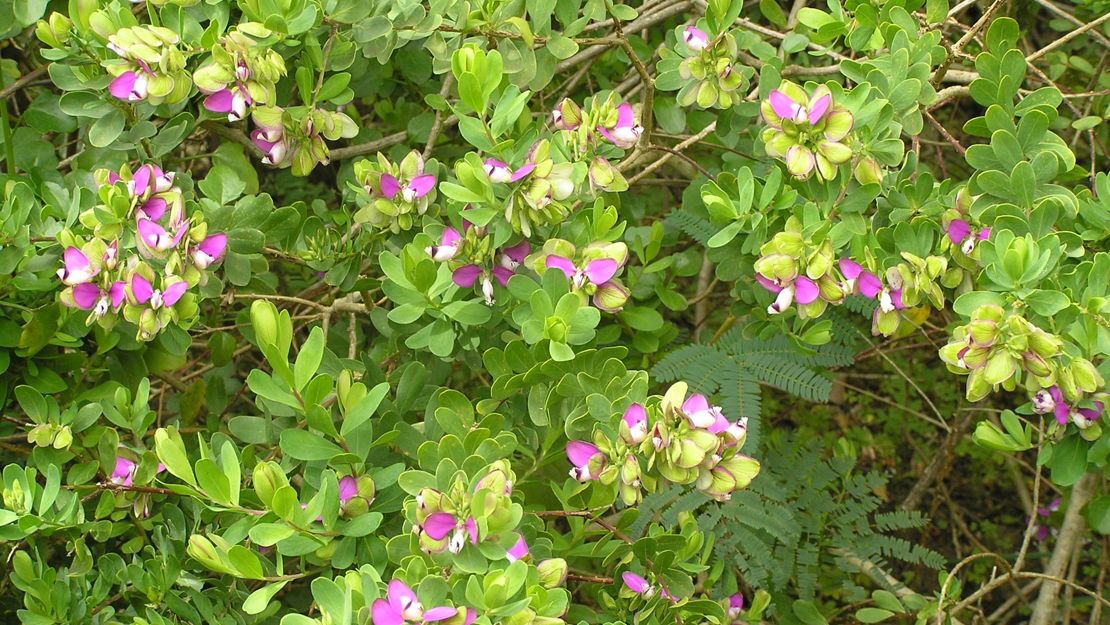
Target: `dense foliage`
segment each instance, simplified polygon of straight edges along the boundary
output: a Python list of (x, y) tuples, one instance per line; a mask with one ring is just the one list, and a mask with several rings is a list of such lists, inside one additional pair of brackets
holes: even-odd
[(0, 0), (0, 457), (2, 468), (0, 619), (28, 624), (543, 625), (625, 623), (1031, 622), (1038, 625), (1107, 615), (1110, 447), (1110, 152), (1110, 6), (1104, 0), (795, 0), (653, 0), (623, 5), (611, 0)]

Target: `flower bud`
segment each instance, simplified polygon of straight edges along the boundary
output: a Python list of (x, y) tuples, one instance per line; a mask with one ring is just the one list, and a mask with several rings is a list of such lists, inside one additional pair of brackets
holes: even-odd
[(1014, 358), (1008, 351), (1002, 350), (996, 350), (988, 359), (983, 371), (985, 381), (990, 385), (1000, 384), (1010, 379), (1016, 372), (1016, 363)]
[(1104, 385), (1104, 381), (1101, 375), (1091, 362), (1084, 358), (1073, 359), (1070, 365), (1070, 369), (1075, 381), (1075, 385), (1084, 392), (1092, 393)]
[(540, 583), (544, 588), (551, 589), (562, 586), (565, 582), (567, 576), (568, 566), (566, 561), (562, 558), (550, 558), (539, 562), (536, 566), (539, 575)]
[(995, 322), (985, 319), (978, 319), (970, 322), (967, 327), (970, 337), (975, 345), (986, 347), (993, 345), (998, 333), (998, 326)]
[(579, 128), (583, 120), (583, 113), (581, 109), (574, 101), (569, 98), (564, 98), (556, 107), (552, 112), (552, 121), (554, 126), (560, 130), (573, 131)]
[(1031, 332), (1028, 338), (1030, 348), (1043, 358), (1050, 358), (1059, 354), (1062, 348), (1062, 342), (1056, 335), (1043, 331), (1038, 328)]
[(272, 303), (265, 300), (255, 300), (252, 304), (250, 312), (251, 322), (256, 337), (260, 345), (265, 344), (276, 345), (278, 341), (278, 314), (276, 308)]
[(195, 534), (189, 537), (189, 544), (187, 550), (188, 554), (208, 568), (213, 570), (222, 572), (228, 570), (220, 557), (220, 555), (213, 543), (207, 538), (198, 534)]
[(1023, 364), (1024, 369), (1033, 375), (1040, 377), (1045, 377), (1051, 374), (1052, 370), (1048, 363), (1040, 356), (1034, 352), (1027, 351), (1022, 354)]
[(36, 35), (41, 41), (49, 46), (56, 48), (61, 48), (65, 46), (69, 39), (72, 26), (71, 21), (63, 14), (54, 11), (47, 20), (39, 20), (36, 26)]
[(265, 506), (270, 507), (275, 493), (280, 488), (288, 485), (288, 479), (278, 465), (270, 461), (257, 463), (253, 471), (253, 485), (256, 493)]
[(863, 158), (858, 161), (853, 171), (855, 179), (862, 185), (873, 184), (877, 184), (881, 182), (883, 178), (883, 171), (881, 167), (875, 159), (869, 156)]

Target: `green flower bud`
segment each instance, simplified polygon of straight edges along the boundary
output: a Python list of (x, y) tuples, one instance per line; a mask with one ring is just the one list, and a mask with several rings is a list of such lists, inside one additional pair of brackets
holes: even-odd
[(1017, 372), (1017, 364), (1014, 358), (1009, 352), (1002, 350), (996, 350), (988, 359), (986, 365), (983, 370), (984, 380), (986, 383), (991, 385), (1000, 384), (1009, 379)]
[(1029, 347), (1039, 355), (1044, 358), (1050, 358), (1059, 354), (1062, 349), (1062, 342), (1059, 337), (1039, 329), (1035, 329), (1029, 336)]
[(1048, 363), (1040, 356), (1033, 352), (1024, 352), (1022, 355), (1024, 369), (1034, 375), (1040, 377), (1044, 377), (1050, 375), (1052, 370)]
[(965, 396), (968, 401), (975, 402), (982, 400), (991, 392), (991, 384), (986, 381), (983, 373), (985, 369), (980, 368), (972, 371), (968, 377)]
[(1077, 388), (1085, 392), (1090, 393), (1094, 392), (1106, 384), (1105, 383), (1102, 376), (1090, 361), (1084, 358), (1075, 358), (1070, 364), (1070, 370), (1074, 378)]
[(860, 159), (856, 164), (853, 171), (854, 177), (860, 185), (877, 184), (881, 182), (883, 178), (883, 172), (882, 168), (874, 158), (868, 156)]
[(562, 586), (565, 582), (567, 576), (568, 566), (566, 561), (562, 558), (550, 558), (539, 562), (536, 566), (539, 575), (540, 583), (544, 588), (551, 589)]
[(198, 534), (195, 534), (189, 537), (189, 544), (187, 550), (188, 554), (209, 569), (220, 572), (229, 572), (229, 569), (222, 559), (218, 551), (211, 541), (207, 538)]
[(260, 500), (268, 509), (272, 504), (273, 496), (279, 488), (290, 485), (286, 476), (277, 464), (271, 461), (265, 461), (257, 463), (253, 471), (252, 480), (254, 489)]
[(36, 27), (36, 35), (42, 42), (51, 47), (58, 48), (64, 48), (69, 39), (72, 26), (71, 21), (63, 14), (54, 11), (47, 20), (38, 20)]
[(998, 323), (987, 319), (978, 319), (971, 321), (968, 325), (968, 331), (973, 342), (979, 346), (988, 347), (993, 344), (998, 334)]

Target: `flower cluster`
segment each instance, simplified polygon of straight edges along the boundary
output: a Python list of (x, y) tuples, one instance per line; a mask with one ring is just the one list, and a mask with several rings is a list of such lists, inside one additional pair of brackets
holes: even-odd
[(211, 49), (211, 56), (193, 73), (193, 80), (201, 93), (206, 94), (203, 105), (208, 111), (227, 115), (228, 122), (243, 120), (254, 105), (276, 105), (276, 82), (286, 74), (284, 59), (273, 49), (258, 42), (272, 36), (272, 32), (260, 24), (251, 22), (243, 22), (230, 31)]
[(578, 251), (571, 242), (560, 239), (549, 239), (539, 251), (531, 257), (529, 264), (540, 276), (550, 269), (561, 271), (570, 282), (572, 290), (592, 299), (593, 304), (599, 309), (611, 313), (620, 312), (631, 294), (616, 276), (628, 261), (628, 249), (624, 243), (595, 242)]
[(513, 560), (523, 558), (527, 553), (527, 545), (520, 545), (523, 539), (516, 532), (511, 498), (514, 475), (506, 460), (495, 463), (468, 488), (464, 473), (458, 471), (449, 487), (443, 491), (423, 487), (415, 497), (412, 512), (413, 530), (421, 550), (427, 554), (459, 553), (468, 545), (475, 546), (484, 541), (499, 542), (503, 535), (516, 537), (511, 548), (506, 549), (506, 557)]
[(768, 127), (763, 130), (761, 137), (768, 155), (785, 161), (788, 171), (797, 179), (808, 179), (815, 171), (819, 180), (831, 180), (835, 178), (838, 166), (852, 159), (852, 149), (843, 142), (852, 130), (854, 121), (851, 111), (835, 103), (830, 89), (823, 85), (817, 86), (810, 95), (802, 87), (785, 80), (777, 89), (771, 91), (768, 98), (761, 103), (761, 113)]
[(428, 167), (419, 151), (412, 150), (399, 164), (393, 164), (380, 152), (375, 162), (363, 159), (354, 164), (354, 176), (357, 182), (357, 199), (361, 208), (353, 217), (357, 222), (368, 224), (376, 228), (397, 232), (410, 229), (415, 223), (416, 218), (426, 213), (430, 205), (436, 198), (436, 175), (427, 171)]
[(116, 321), (114, 314), (122, 310), (124, 318), (138, 326), (138, 339), (151, 340), (166, 324), (193, 315), (196, 306), (186, 294), (190, 287), (206, 281), (206, 270), (222, 258), (226, 250), (227, 236), (221, 233), (209, 234), (201, 216), (186, 217), (181, 191), (174, 183), (174, 174), (147, 163), (132, 172), (126, 165), (118, 173), (105, 170), (99, 171), (101, 206), (85, 212), (81, 217), (82, 223), (93, 228), (95, 234), (81, 245), (73, 234), (65, 232), (58, 237), (64, 247), (61, 267), (57, 274), (65, 288), (59, 299), (68, 307), (89, 311), (88, 323), (99, 322), (107, 328)]
[(1070, 421), (1085, 429), (1102, 413), (1102, 395), (1086, 398), (1106, 384), (1093, 364), (1082, 358), (1070, 358), (1064, 353), (1062, 339), (1041, 329), (1024, 318), (1019, 312), (1007, 310), (998, 305), (982, 305), (974, 311), (968, 324), (956, 328), (949, 343), (939, 351), (950, 372), (967, 375), (966, 393), (969, 401), (978, 401), (1000, 387), (1011, 391), (1023, 384), (1034, 393), (1033, 410), (1042, 414), (1053, 413), (1062, 426)]
[(729, 499), (734, 491), (746, 488), (759, 471), (759, 462), (739, 452), (746, 438), (747, 420), (742, 418), (734, 422), (725, 417), (720, 407), (710, 405), (703, 395), (695, 394), (686, 399), (687, 384), (680, 382), (673, 385), (659, 402), (630, 405), (620, 418), (618, 441), (612, 441), (600, 430), (594, 431), (593, 442), (574, 440), (567, 443), (566, 453), (571, 464), (570, 476), (581, 483), (596, 480), (607, 485), (617, 482), (619, 496), (626, 505), (634, 505), (640, 501), (643, 489), (654, 490), (655, 478), (643, 474), (642, 460), (646, 461), (646, 467), (656, 469), (663, 479), (676, 484), (692, 484), (709, 496), (722, 501)]
[(564, 221), (571, 208), (563, 202), (573, 194), (576, 186), (573, 177), (573, 163), (557, 163), (552, 159), (550, 141), (542, 139), (532, 145), (523, 163), (515, 168), (497, 159), (487, 158), (482, 167), (492, 183), (510, 185), (510, 194), (505, 203), (505, 218), (515, 230), (527, 236), (531, 235), (534, 227), (554, 225)]
[(253, 142), (263, 154), (262, 163), (278, 167), (290, 167), (293, 175), (304, 176), (311, 172), (317, 164), (330, 164), (330, 152), (326, 142), (355, 136), (359, 132), (356, 123), (344, 113), (302, 106), (285, 108), (274, 106), (256, 106), (252, 112), (251, 118), (256, 127), (250, 135)]
[(594, 193), (625, 191), (628, 187), (627, 180), (608, 158), (598, 152), (608, 143), (626, 150), (635, 145), (642, 133), (642, 127), (638, 124), (632, 104), (618, 100), (614, 94), (602, 99), (595, 96), (590, 102), (588, 113), (567, 97), (551, 113), (552, 122), (569, 151), (578, 162), (586, 164), (590, 191)]
[(492, 248), (492, 240), (484, 227), (476, 227), (464, 220), (462, 233), (450, 226), (445, 227), (437, 245), (430, 246), (425, 250), (435, 261), (451, 263), (453, 283), (462, 288), (470, 288), (479, 283), (485, 303), (492, 305), (494, 301), (494, 280), (504, 288), (526, 259), (530, 249), (529, 241), (523, 240), (516, 244), (499, 250)]
[(736, 63), (738, 48), (735, 37), (729, 32), (711, 39), (706, 32), (694, 26), (687, 26), (680, 31), (682, 44), (677, 48), (682, 60), (678, 68), (681, 78), (686, 82), (677, 95), (678, 103), (683, 106), (697, 105), (702, 108), (729, 108), (743, 100), (742, 91), (747, 82), (740, 66)]
[(171, 29), (155, 26), (142, 25), (120, 29), (108, 37), (107, 47), (120, 58), (103, 61), (103, 65), (114, 78), (109, 85), (109, 93), (118, 99), (130, 102), (146, 101), (152, 104), (173, 103), (181, 102), (188, 97), (192, 82), (185, 68), (185, 56), (177, 47), (180, 38)]
[(422, 625), (428, 623), (442, 623), (446, 625), (471, 625), (477, 617), (476, 611), (470, 608), (443, 606), (424, 609), (413, 590), (402, 581), (394, 579), (389, 582), (385, 599), (376, 599), (371, 606), (371, 620), (374, 625), (403, 625), (407, 624)]
[(835, 275), (834, 258), (831, 242), (827, 241), (815, 246), (806, 240), (801, 231), (800, 224), (791, 219), (784, 231), (778, 233), (760, 248), (761, 256), (754, 264), (755, 277), (759, 284), (776, 295), (775, 300), (769, 305), (767, 312), (774, 315), (781, 314), (796, 303), (799, 317), (808, 318), (820, 316), (829, 303), (840, 303), (845, 297), (843, 286), (847, 281)]

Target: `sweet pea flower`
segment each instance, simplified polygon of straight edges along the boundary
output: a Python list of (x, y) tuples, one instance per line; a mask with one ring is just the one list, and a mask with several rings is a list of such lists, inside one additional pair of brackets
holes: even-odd
[(92, 283), (84, 283), (73, 287), (72, 293), (74, 305), (83, 310), (92, 310), (97, 319), (107, 313), (109, 309), (118, 309), (125, 299), (125, 282), (117, 281), (111, 285), (107, 291), (103, 291), (96, 285)]
[(510, 563), (514, 562), (523, 558), (529, 554), (529, 550), (523, 536), (518, 533), (518, 540), (507, 552), (506, 556)]
[(709, 43), (709, 37), (705, 32), (693, 26), (687, 26), (683, 32), (683, 42), (691, 49), (699, 52), (705, 49)]
[(886, 313), (903, 309), (904, 305), (902, 301), (902, 289), (892, 289), (888, 287), (882, 289), (879, 295), (879, 308), (876, 310)]
[(438, 245), (430, 246), (424, 250), (436, 261), (442, 262), (454, 258), (458, 253), (461, 240), (461, 236), (459, 232), (452, 227), (446, 227), (442, 234)]
[(739, 593), (731, 595), (728, 599), (728, 611), (727, 611), (729, 618), (734, 620), (738, 618), (744, 607), (744, 597)]
[(717, 434), (727, 431), (731, 425), (729, 421), (724, 416), (721, 408), (717, 406), (710, 406), (705, 396), (701, 394), (694, 394), (685, 400), (682, 406), (682, 411), (691, 426), (700, 429), (704, 429), (712, 433)]
[(1032, 399), (1032, 406), (1035, 413), (1040, 414), (1054, 413), (1057, 420), (1061, 425), (1066, 424), (1070, 412), (1070, 408), (1065, 402), (1063, 395), (1058, 386), (1055, 385), (1047, 389), (1041, 389), (1036, 392)]
[(338, 483), (338, 491), (339, 501), (341, 505), (346, 504), (347, 502), (358, 494), (358, 487), (356, 478), (352, 476), (343, 476)]
[(452, 280), (459, 286), (463, 288), (470, 288), (481, 278), (481, 287), (484, 299), (490, 306), (494, 301), (494, 294), (493, 279), (504, 287), (512, 276), (523, 262), (530, 251), (530, 246), (526, 240), (515, 245), (504, 249), (498, 257), (497, 265), (488, 270), (476, 264), (471, 263), (455, 269), (452, 274)]
[(988, 240), (990, 233), (990, 228), (986, 227), (977, 231), (972, 228), (968, 222), (962, 219), (954, 219), (948, 224), (947, 233), (950, 240), (953, 244), (959, 246), (962, 252), (966, 255), (971, 254), (978, 242)]
[(547, 268), (560, 270), (571, 281), (573, 289), (578, 289), (588, 284), (599, 286), (609, 281), (616, 273), (619, 268), (619, 264), (616, 260), (609, 258), (600, 258), (589, 261), (582, 266), (578, 266), (571, 260), (562, 256), (551, 254), (546, 257), (545, 264)]
[(227, 235), (223, 233), (216, 233), (208, 236), (197, 245), (193, 251), (193, 259), (196, 266), (201, 269), (206, 269), (214, 263), (220, 260), (223, 256), (225, 252), (227, 244)]
[(1104, 404), (1100, 401), (1093, 401), (1094, 408), (1077, 408), (1072, 410), (1070, 414), (1071, 419), (1074, 424), (1081, 429), (1086, 429), (1096, 422), (1100, 417), (1104, 409)]
[(402, 187), (399, 180), (391, 174), (383, 173), (379, 180), (379, 190), (384, 197), (393, 200), (399, 193), (404, 202), (410, 203), (425, 196), (435, 187), (436, 179), (433, 174), (421, 174), (414, 177), (407, 184)]
[(233, 86), (225, 88), (210, 94), (203, 101), (204, 108), (212, 112), (226, 114), (229, 122), (237, 122), (246, 116), (248, 108), (253, 102), (247, 88), (239, 83)]
[(479, 543), (477, 524), (473, 517), (468, 517), (464, 520), (446, 512), (437, 512), (428, 516), (422, 524), (422, 531), (434, 540), (441, 540), (449, 535), (451, 536), (447, 548), (450, 552), (456, 554), (461, 551), (468, 538), (471, 544)]
[(128, 70), (113, 79), (109, 85), (109, 93), (117, 99), (129, 102), (143, 101), (149, 93), (148, 88), (149, 75), (153, 75), (149, 68), (142, 64), (139, 72)]
[(146, 278), (136, 272), (132, 274), (129, 286), (131, 294), (137, 304), (142, 305), (149, 303), (150, 308), (156, 310), (163, 307), (172, 307), (178, 302), (188, 289), (188, 282), (182, 281), (172, 282), (162, 290), (155, 290)]
[(647, 415), (644, 406), (638, 403), (633, 403), (627, 408), (622, 417), (621, 428), (621, 437), (628, 445), (638, 445), (646, 439), (648, 431)]
[(556, 108), (552, 112), (552, 123), (558, 130), (572, 131), (576, 130), (580, 127), (583, 120), (583, 114), (581, 109), (574, 101), (569, 98), (564, 98)]
[(792, 121), (798, 124), (807, 124), (813, 127), (820, 122), (828, 111), (831, 103), (831, 94), (825, 93), (816, 97), (807, 103), (798, 102), (782, 91), (775, 89), (769, 95), (770, 106), (776, 115), (782, 119)]
[(442, 606), (424, 610), (412, 589), (401, 581), (394, 579), (388, 585), (386, 599), (376, 599), (371, 606), (371, 617), (373, 625), (401, 625), (405, 623), (426, 623), (442, 621), (456, 616), (460, 610), (447, 606)]
[(72, 286), (87, 283), (98, 273), (99, 269), (92, 265), (87, 255), (78, 248), (70, 246), (63, 253), (63, 267), (56, 272), (58, 276), (65, 285)]
[(636, 123), (633, 108), (629, 103), (622, 103), (618, 108), (618, 114), (616, 124), (609, 128), (599, 125), (596, 130), (617, 147), (627, 149), (635, 145), (644, 129)]
[(875, 274), (863, 269), (860, 264), (850, 259), (844, 258), (838, 261), (839, 269), (846, 280), (842, 284), (842, 289), (846, 295), (854, 293), (860, 294), (870, 299), (875, 299), (881, 290), (882, 286), (880, 278)]
[(654, 593), (654, 587), (643, 577), (630, 571), (625, 571), (622, 575), (622, 579), (625, 587), (635, 593), (643, 596), (649, 599)]
[(122, 456), (117, 456), (114, 471), (109, 477), (109, 481), (114, 484), (126, 487), (132, 487), (134, 475), (138, 464), (129, 459)]
[(799, 275), (790, 283), (781, 285), (780, 281), (771, 279), (757, 273), (755, 275), (757, 282), (770, 291), (777, 294), (775, 301), (766, 309), (769, 315), (781, 314), (795, 301), (800, 305), (806, 305), (816, 301), (820, 294), (820, 289), (816, 283), (805, 275)]
[(601, 470), (604, 466), (606, 461), (605, 456), (598, 447), (585, 441), (573, 440), (566, 443), (566, 455), (573, 466), (570, 470), (570, 476), (580, 482), (587, 482), (598, 478)]
[(152, 220), (140, 217), (137, 222), (136, 229), (143, 247), (139, 251), (154, 252), (164, 252), (176, 247), (188, 230), (188, 220), (183, 220), (176, 225), (175, 232), (171, 235), (163, 227)]
[(173, 186), (175, 176), (174, 172), (165, 172), (155, 164), (146, 164), (136, 169), (131, 178), (126, 184), (131, 197), (146, 198), (158, 193), (169, 191)]
[(492, 183), (501, 183), (510, 182), (512, 178), (513, 172), (509, 165), (497, 159), (491, 158), (487, 158), (483, 164), (483, 169), (486, 174)]

